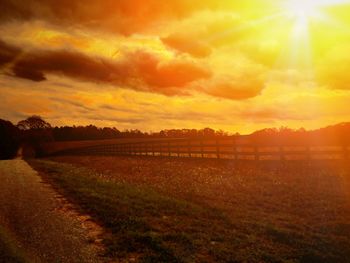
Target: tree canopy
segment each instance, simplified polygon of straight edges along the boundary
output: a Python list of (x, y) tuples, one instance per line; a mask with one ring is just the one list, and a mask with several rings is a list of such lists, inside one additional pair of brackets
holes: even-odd
[(41, 129), (47, 129), (51, 128), (51, 125), (40, 117), (41, 116), (34, 115), (30, 117), (29, 117), (26, 119), (19, 122), (18, 121), (17, 127), (21, 130)]

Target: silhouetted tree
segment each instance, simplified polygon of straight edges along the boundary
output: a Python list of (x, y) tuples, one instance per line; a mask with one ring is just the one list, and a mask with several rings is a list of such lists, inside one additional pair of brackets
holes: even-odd
[(34, 115), (32, 116), (27, 118), (27, 119), (20, 121), (17, 125), (17, 127), (21, 130), (41, 129), (47, 129), (51, 128), (51, 125), (40, 117), (41, 116)]
[(11, 123), (11, 122), (0, 119), (0, 159), (10, 159), (16, 156), (20, 143), (20, 136), (18, 128)]
[(42, 118), (39, 116), (34, 115), (24, 120), (20, 121), (16, 126), (21, 130), (23, 146), (26, 148), (34, 148), (35, 154), (40, 156), (42, 151), (42, 144), (47, 142), (54, 141), (52, 130), (52, 126)]

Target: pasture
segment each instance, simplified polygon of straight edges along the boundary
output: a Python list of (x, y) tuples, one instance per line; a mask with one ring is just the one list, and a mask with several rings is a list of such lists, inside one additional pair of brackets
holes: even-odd
[(44, 179), (52, 183), (60, 191), (81, 207), (82, 211), (90, 214), (110, 232), (104, 239), (107, 257), (140, 262), (347, 262), (350, 255), (350, 166), (333, 162), (326, 164), (304, 162), (268, 163), (246, 162), (238, 163), (228, 160), (159, 158), (135, 156), (131, 157), (63, 156), (40, 160), (31, 160), (30, 164), (41, 173)]

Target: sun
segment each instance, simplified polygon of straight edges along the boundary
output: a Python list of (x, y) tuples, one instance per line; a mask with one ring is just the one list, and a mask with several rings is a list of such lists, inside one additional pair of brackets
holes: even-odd
[(323, 9), (328, 7), (346, 4), (349, 4), (350, 2), (349, 0), (285, 0), (284, 3), (283, 8), (284, 10), (290, 17), (298, 19), (306, 19), (315, 18), (319, 17), (323, 15)]
[(285, 4), (284, 8), (286, 12), (291, 18), (298, 19), (307, 19), (318, 16), (320, 14), (320, 10), (324, 3), (324, 1), (310, 0), (288, 0)]

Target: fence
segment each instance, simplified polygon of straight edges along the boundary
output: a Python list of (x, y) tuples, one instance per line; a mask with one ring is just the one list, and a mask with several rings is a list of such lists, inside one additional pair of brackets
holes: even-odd
[(270, 160), (314, 160), (337, 159), (348, 159), (350, 155), (350, 150), (348, 145), (290, 145), (286, 146), (276, 145), (271, 146), (265, 145), (254, 145), (248, 142), (244, 143), (238, 143), (235, 139), (230, 140), (226, 139), (220, 140), (198, 139), (171, 139), (163, 140), (157, 140), (141, 141), (90, 146), (64, 150), (55, 153), (55, 155), (112, 155), (149, 156), (184, 157), (193, 158), (216, 158), (240, 160), (253, 160), (257, 161)]

